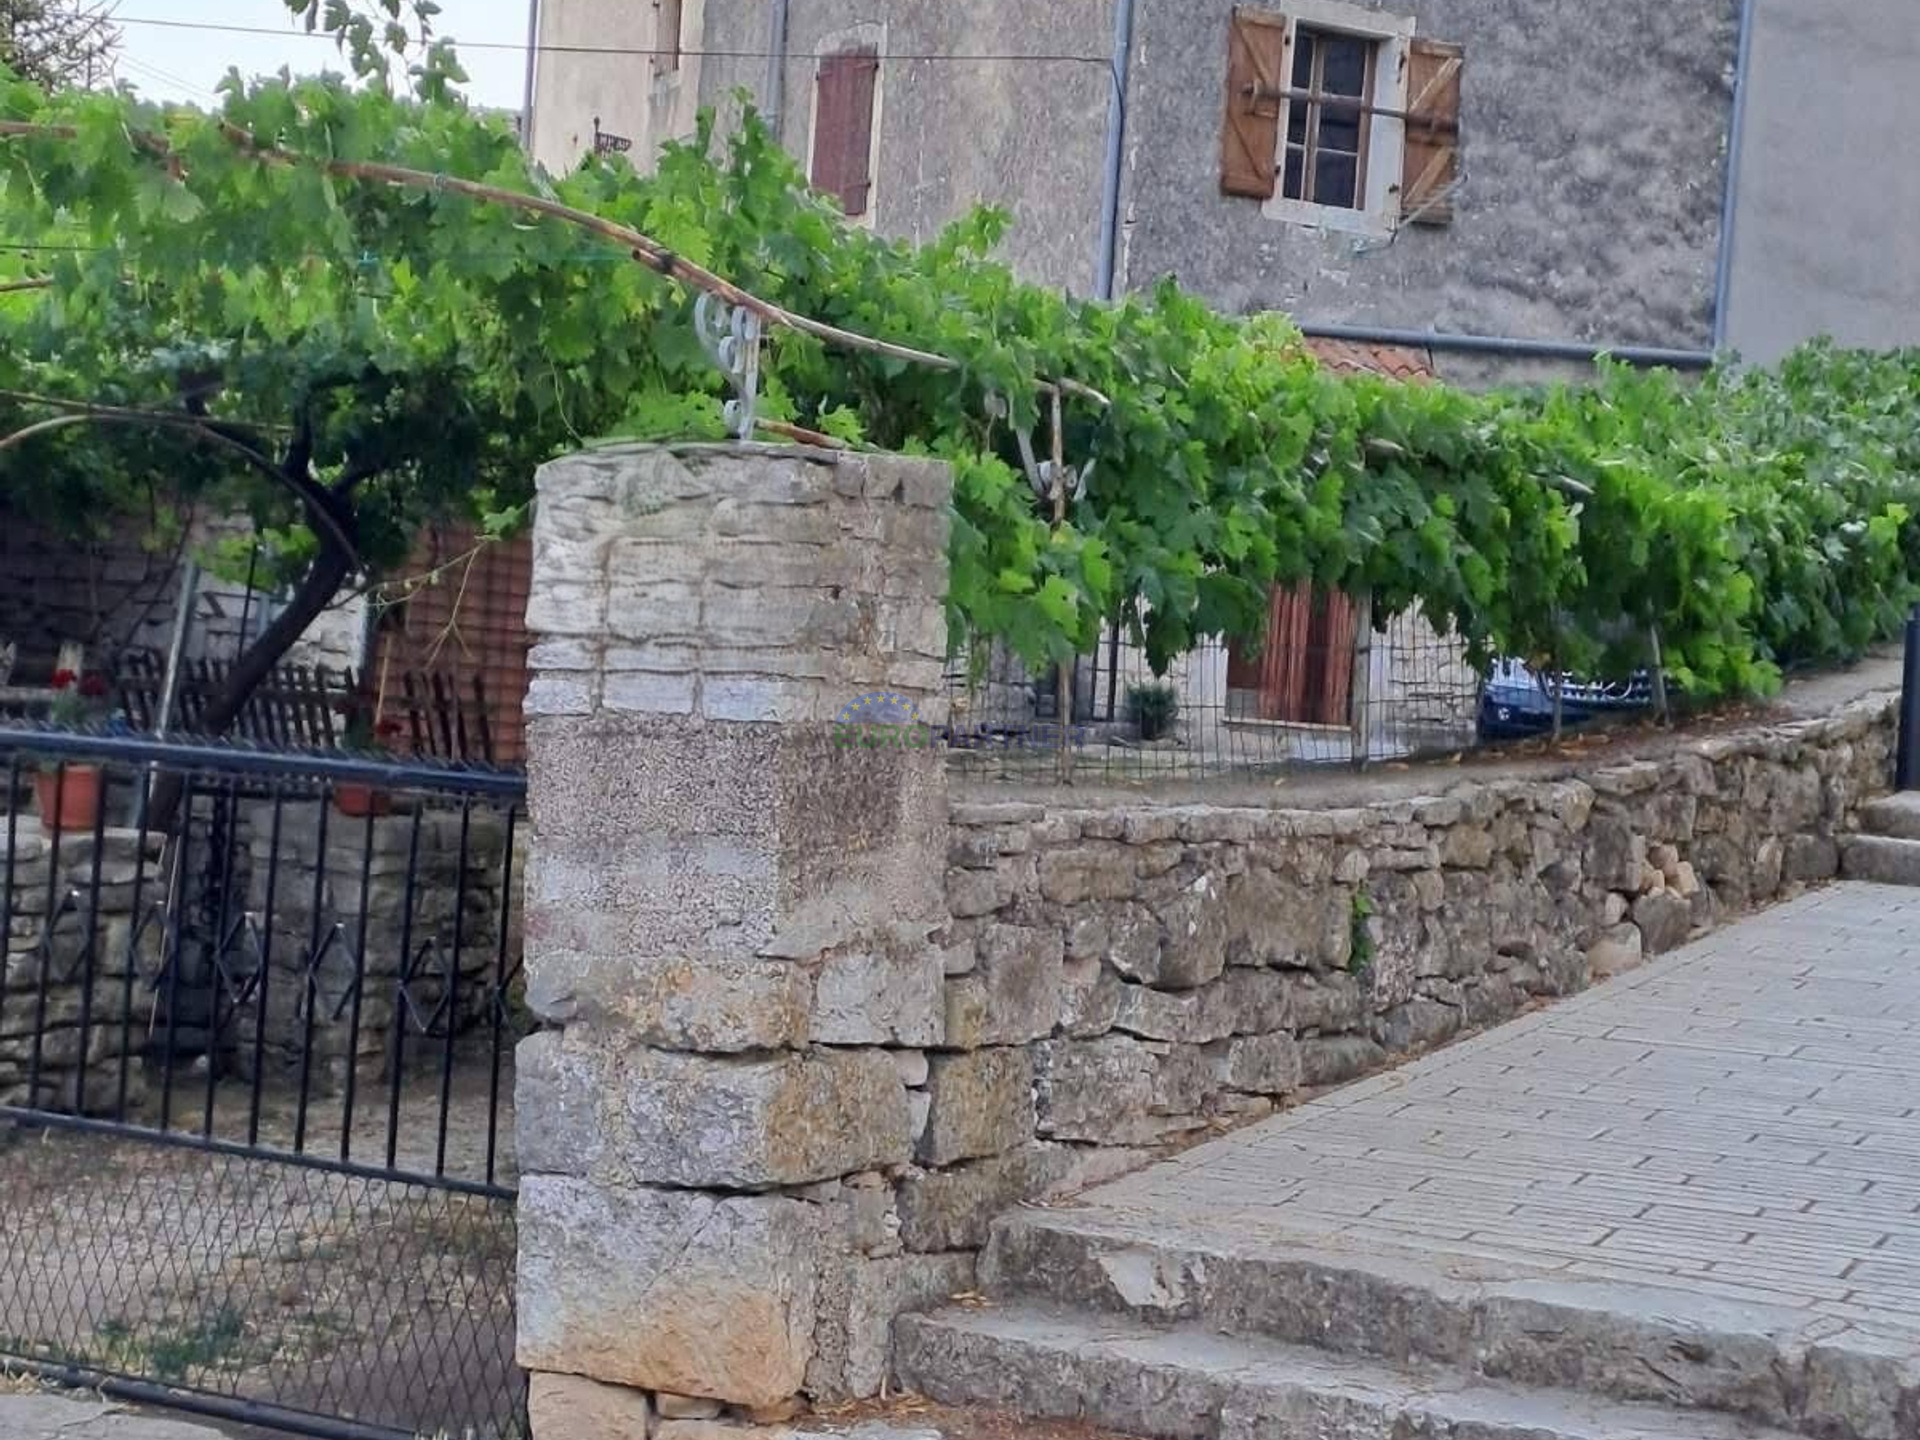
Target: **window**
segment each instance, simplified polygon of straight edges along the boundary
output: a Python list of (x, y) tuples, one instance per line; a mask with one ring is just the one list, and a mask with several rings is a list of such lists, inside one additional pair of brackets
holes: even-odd
[(1339, 0), (1293, 0), (1289, 15), (1242, 5), (1231, 14), (1220, 186), (1224, 194), (1260, 200), (1268, 218), (1365, 233), (1386, 233), (1403, 223), (1450, 224), (1459, 172), (1462, 53), (1460, 47), (1414, 35), (1413, 19)]
[(818, 72), (809, 174), (813, 188), (838, 200), (845, 214), (856, 219), (870, 213), (873, 183), (874, 126), (880, 54), (875, 46), (862, 46), (823, 57)]
[(682, 54), (683, 0), (653, 0), (656, 17), (652, 63), (652, 73), (656, 77), (678, 73), (681, 67)]
[(1372, 110), (1377, 41), (1298, 26), (1295, 31), (1282, 193), (1285, 198), (1347, 209), (1364, 209), (1369, 116)]

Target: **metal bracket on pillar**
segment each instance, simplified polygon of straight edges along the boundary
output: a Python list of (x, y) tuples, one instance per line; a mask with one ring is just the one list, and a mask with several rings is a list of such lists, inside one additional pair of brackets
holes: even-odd
[(760, 350), (764, 329), (759, 316), (744, 308), (732, 306), (703, 291), (694, 304), (695, 332), (713, 363), (727, 379), (736, 396), (723, 407), (728, 430), (739, 440), (750, 440), (754, 433), (758, 395)]

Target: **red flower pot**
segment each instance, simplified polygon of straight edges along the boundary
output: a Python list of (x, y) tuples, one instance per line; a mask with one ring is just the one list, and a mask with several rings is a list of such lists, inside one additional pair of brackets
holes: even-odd
[(333, 802), (337, 811), (345, 816), (359, 818), (388, 815), (392, 811), (393, 803), (390, 795), (369, 785), (356, 783), (340, 783), (334, 789)]
[(50, 833), (57, 829), (64, 834), (90, 834), (98, 823), (103, 803), (102, 772), (97, 765), (69, 764), (61, 768), (37, 773), (33, 776), (33, 785), (43, 830)]

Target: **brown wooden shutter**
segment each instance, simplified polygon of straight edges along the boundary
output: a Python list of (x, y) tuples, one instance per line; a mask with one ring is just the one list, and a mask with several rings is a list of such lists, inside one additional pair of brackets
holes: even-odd
[(1450, 225), (1454, 217), (1453, 190), (1459, 175), (1463, 50), (1459, 45), (1416, 37), (1410, 44), (1408, 101), (1401, 204), (1402, 221), (1433, 225)]
[(1274, 12), (1237, 6), (1231, 15), (1225, 120), (1223, 126), (1221, 184), (1223, 194), (1263, 199), (1273, 198), (1277, 186), (1280, 127), (1285, 103), (1277, 96), (1287, 88), (1289, 39), (1286, 17)]
[(681, 68), (684, 0), (654, 0), (656, 20), (652, 73), (656, 76), (677, 72)]
[(819, 69), (811, 177), (813, 188), (838, 200), (847, 216), (856, 217), (868, 212), (872, 187), (871, 160), (874, 110), (879, 66), (878, 50), (869, 47), (824, 57)]

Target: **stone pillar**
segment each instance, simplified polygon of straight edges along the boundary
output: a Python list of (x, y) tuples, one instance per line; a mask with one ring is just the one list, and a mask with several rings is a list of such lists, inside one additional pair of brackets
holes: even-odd
[[(548, 1026), (519, 1050), (519, 1356), (530, 1371), (537, 1440), (672, 1433), (671, 1419), (773, 1421), (805, 1402), (877, 1390), (892, 1313), (967, 1286), (969, 1259), (904, 1255), (892, 1191), (928, 1121), (928, 1050), (943, 1041), (942, 955), (931, 938), (945, 924), (946, 798), (943, 757), (924, 727), (942, 722), (949, 475), (938, 462), (771, 447), (604, 448), (552, 463), (539, 474), (533, 586), (527, 954), (529, 1005)], [(837, 722), (848, 712), (888, 722), (864, 729)]]

